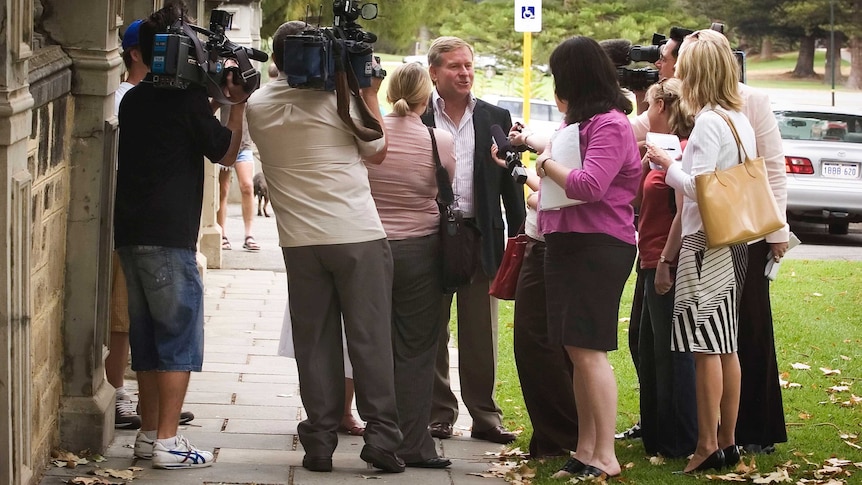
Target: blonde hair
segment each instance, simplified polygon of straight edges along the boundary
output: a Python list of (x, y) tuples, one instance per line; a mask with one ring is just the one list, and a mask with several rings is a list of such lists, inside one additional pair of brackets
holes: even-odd
[(393, 107), (394, 112), (399, 116), (405, 116), (417, 106), (428, 101), (434, 86), (427, 71), (421, 64), (414, 62), (398, 66), (389, 77), (389, 82), (387, 90), (387, 100)]
[(683, 81), (682, 99), (692, 113), (696, 113), (706, 105), (718, 105), (725, 109), (737, 111), (742, 108), (742, 100), (738, 92), (739, 67), (728, 41), (721, 33), (711, 30), (700, 30), (686, 37), (676, 65), (676, 76)]
[(666, 78), (650, 86), (646, 93), (646, 99), (651, 105), (658, 100), (662, 100), (668, 117), (668, 126), (671, 132), (682, 138), (688, 138), (693, 127), (693, 116), (686, 110), (681, 101), (682, 81), (676, 78)]
[(472, 55), (474, 52), (472, 46), (462, 39), (452, 36), (443, 36), (435, 39), (432, 43), (427, 54), (429, 66), (439, 66), (441, 61), (442, 54), (460, 49), (465, 47), (469, 49)]

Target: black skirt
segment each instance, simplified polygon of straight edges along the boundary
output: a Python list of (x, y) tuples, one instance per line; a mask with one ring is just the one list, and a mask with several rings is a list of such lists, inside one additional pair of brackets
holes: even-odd
[(617, 335), (620, 300), (626, 282), (631, 273), (637, 247), (605, 234), (563, 233), (546, 234), (545, 276), (548, 314), (548, 330), (550, 342), (557, 344), (595, 350), (609, 351), (618, 349)]

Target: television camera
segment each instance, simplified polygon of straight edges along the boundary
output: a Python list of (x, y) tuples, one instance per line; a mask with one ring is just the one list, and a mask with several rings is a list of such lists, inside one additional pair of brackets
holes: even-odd
[(309, 28), (300, 34), (286, 36), (284, 43), (284, 69), (289, 86), (298, 88), (331, 91), (336, 89), (335, 72), (353, 73), (359, 88), (370, 87), (372, 78), (384, 78), (386, 73), (380, 66), (379, 58), (372, 58), (372, 44), (378, 39), (375, 34), (363, 30), (356, 20), (360, 18), (370, 21), (378, 16), (378, 4), (368, 3), (360, 5), (358, 0), (333, 0), (333, 26), (329, 28)]
[[(154, 86), (163, 88), (186, 89), (193, 85), (205, 87), (209, 95), (225, 105), (236, 103), (225, 98), (222, 88), (225, 84), (228, 71), (234, 73), (234, 82), (242, 85), (248, 94), (259, 86), (260, 74), (252, 65), (250, 60), (265, 62), (268, 58), (267, 54), (259, 50), (238, 45), (228, 39), (224, 33), (231, 27), (232, 14), (222, 10), (211, 11), (210, 30), (179, 20), (165, 33), (156, 33), (154, 38), (151, 68)], [(207, 38), (203, 42), (198, 34)]]

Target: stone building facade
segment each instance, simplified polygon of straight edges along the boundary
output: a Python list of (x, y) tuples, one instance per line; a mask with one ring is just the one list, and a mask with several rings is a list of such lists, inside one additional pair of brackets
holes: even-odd
[[(113, 437), (113, 389), (105, 380), (104, 359), (107, 353), (108, 312), (117, 126), (113, 97), (123, 75), (118, 36), (131, 21), (162, 7), (165, 0), (0, 0), (0, 207), (0, 443), (0, 484), (21, 485), (36, 484), (54, 449), (103, 451)], [(205, 26), (211, 9), (218, 7), (235, 13), (233, 29), (227, 36), (237, 42), (259, 47), (260, 0), (186, 0), (192, 16)], [(216, 206), (215, 175), (207, 186), (200, 250), (211, 268), (220, 266), (220, 243), (214, 214)]]

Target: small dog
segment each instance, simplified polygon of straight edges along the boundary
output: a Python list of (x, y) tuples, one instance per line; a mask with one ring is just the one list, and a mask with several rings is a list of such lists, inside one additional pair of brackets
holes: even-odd
[(263, 172), (257, 172), (253, 178), (253, 190), (258, 202), (258, 208), (257, 215), (259, 216), (263, 215), (266, 217), (270, 217), (266, 208), (269, 203), (268, 188)]

